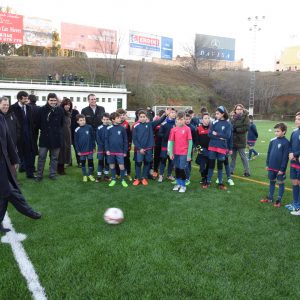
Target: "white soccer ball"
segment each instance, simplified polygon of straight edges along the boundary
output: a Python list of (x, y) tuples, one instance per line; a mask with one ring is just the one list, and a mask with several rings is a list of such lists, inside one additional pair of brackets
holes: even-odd
[(109, 208), (105, 211), (104, 215), (104, 219), (106, 223), (111, 224), (118, 224), (122, 223), (124, 219), (124, 215), (121, 209), (117, 208)]

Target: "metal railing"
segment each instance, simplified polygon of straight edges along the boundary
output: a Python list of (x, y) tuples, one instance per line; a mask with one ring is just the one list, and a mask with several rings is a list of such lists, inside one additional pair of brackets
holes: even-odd
[(95, 83), (91, 82), (69, 81), (65, 81), (59, 80), (61, 81), (51, 80), (30, 79), (29, 79), (7, 78), (2, 78), (1, 80), (0, 78), (0, 83), (16, 83), (23, 84), (42, 85), (63, 86), (93, 87), (108, 88), (126, 88), (126, 84), (112, 84), (104, 82)]

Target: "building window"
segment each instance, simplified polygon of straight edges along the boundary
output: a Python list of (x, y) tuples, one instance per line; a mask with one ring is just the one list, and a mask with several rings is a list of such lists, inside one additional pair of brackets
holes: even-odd
[(108, 102), (110, 103), (111, 102), (111, 98), (108, 98)]
[(46, 101), (46, 96), (42, 96), (42, 101)]
[(105, 102), (105, 98), (102, 98), (102, 102)]
[(87, 102), (87, 98), (85, 97), (83, 97), (83, 102)]
[(39, 96), (36, 96), (37, 102), (39, 100)]
[(73, 102), (74, 98), (75, 97), (70, 97), (71, 102)]
[(77, 97), (77, 102), (80, 102), (80, 97)]
[(99, 102), (99, 98), (96, 98), (96, 102)]

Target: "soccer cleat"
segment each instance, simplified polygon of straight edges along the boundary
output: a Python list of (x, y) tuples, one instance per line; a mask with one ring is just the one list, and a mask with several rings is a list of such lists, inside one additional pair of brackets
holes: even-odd
[(254, 160), (261, 154), (257, 153), (259, 154), (253, 156), (253, 160)]
[(260, 200), (261, 203), (270, 203), (273, 201), (271, 200), (267, 197)]
[(149, 185), (148, 184), (148, 180), (144, 178), (143, 180), (142, 178), (142, 184), (145, 186)]
[(187, 186), (191, 184), (191, 181), (187, 179), (186, 180), (186, 184), (185, 182), (186, 186)]
[(200, 184), (202, 184), (206, 183), (207, 179), (208, 178), (202, 177), (201, 182), (200, 180)]
[(174, 181), (171, 182), (171, 184), (175, 185), (177, 182), (175, 178)]
[(160, 183), (163, 182), (163, 176), (161, 175), (159, 175), (159, 177), (157, 181), (158, 182)]
[(128, 185), (125, 180), (122, 180), (121, 183), (123, 187), (128, 187)]
[(157, 178), (158, 174), (158, 173), (154, 171), (152, 175), (154, 177), (152, 178)]
[(296, 210), (296, 209), (293, 203), (285, 205), (285, 208), (289, 210), (289, 211), (293, 211)]
[(217, 177), (216, 182), (216, 184), (219, 184), (219, 179)]
[(176, 185), (173, 187), (173, 191), (179, 191), (180, 187), (180, 185)]
[(116, 180), (111, 180), (110, 184), (109, 182), (109, 187), (112, 187), (116, 185)]
[(186, 186), (181, 186), (179, 190), (179, 193), (185, 193), (186, 191)]
[(174, 181), (176, 179), (171, 175), (166, 178), (172, 181)]
[(281, 202), (277, 200), (274, 204), (273, 206), (279, 208), (281, 207)]
[(300, 216), (300, 208), (297, 209), (290, 212), (292, 214), (290, 215)]
[(132, 181), (132, 177), (130, 175), (126, 175), (128, 180), (131, 181)]
[(250, 173), (245, 172), (243, 175), (245, 177), (250, 177), (251, 176)]
[(88, 181), (87, 176), (83, 176), (83, 182), (87, 182)]
[(135, 179), (133, 183), (134, 186), (136, 186), (140, 184), (140, 180), (136, 179)]
[(232, 179), (228, 179), (228, 181), (227, 181), (230, 186), (234, 186), (235, 185)]
[(218, 185), (218, 188), (221, 190), (227, 190), (227, 187), (223, 184), (222, 183)]
[(89, 175), (88, 178), (91, 182), (95, 182), (95, 179), (93, 175)]
[(101, 181), (102, 179), (102, 177), (101, 176), (97, 176), (96, 181), (97, 183)]
[(204, 189), (208, 189), (210, 187), (210, 183), (206, 182), (207, 183), (202, 184), (202, 188)]

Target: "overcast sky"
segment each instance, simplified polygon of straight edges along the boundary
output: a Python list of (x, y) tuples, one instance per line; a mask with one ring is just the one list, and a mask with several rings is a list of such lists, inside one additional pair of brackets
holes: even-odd
[(295, 44), (300, 45), (300, 28), (299, 23), (300, 1), (294, 0), (277, 1), (261, 0), (212, 0), (208, 1), (198, 0), (173, 1), (169, 0), (94, 0), (77, 1), (61, 0), (53, 0), (49, 1), (31, 0), (22, 1), (12, 0), (1, 0), (1, 5), (7, 5), (15, 9), (18, 14), (34, 17), (41, 17), (53, 20), (57, 25), (61, 21), (116, 30), (123, 36), (128, 35), (128, 30), (133, 30), (174, 38), (174, 57), (179, 54), (183, 55), (183, 45), (192, 45), (196, 33), (236, 38), (236, 51), (235, 56), (236, 60), (244, 58), (246, 64), (251, 64), (253, 44), (253, 34), (249, 30), (251, 23), (246, 19), (256, 16), (265, 16), (266, 18), (259, 26), (263, 29), (257, 33), (256, 58), (256, 68), (262, 70), (273, 70), (274, 62), (284, 48)]

